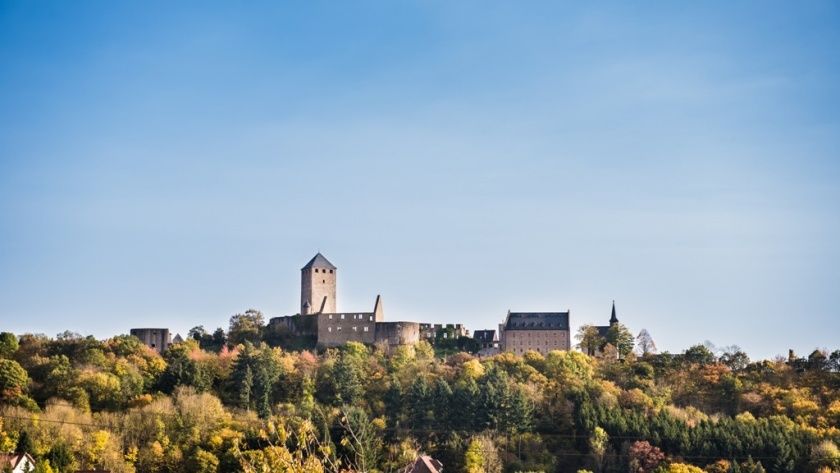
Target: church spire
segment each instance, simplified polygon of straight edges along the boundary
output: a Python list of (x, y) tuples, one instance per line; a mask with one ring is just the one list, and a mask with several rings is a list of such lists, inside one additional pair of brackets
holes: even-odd
[(611, 316), (609, 323), (611, 327), (613, 325), (617, 323), (618, 323), (618, 319), (617, 319), (615, 306), (615, 302), (613, 299), (612, 303), (612, 307)]

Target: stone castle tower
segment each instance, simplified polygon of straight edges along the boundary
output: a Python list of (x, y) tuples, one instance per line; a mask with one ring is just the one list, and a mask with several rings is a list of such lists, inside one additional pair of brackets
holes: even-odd
[(337, 268), (318, 252), (301, 270), (301, 315), (323, 313), (336, 313), (336, 282)]

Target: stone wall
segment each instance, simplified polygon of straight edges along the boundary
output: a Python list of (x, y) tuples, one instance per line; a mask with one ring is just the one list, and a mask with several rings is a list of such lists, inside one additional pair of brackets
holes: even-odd
[[(337, 270), (321, 268), (310, 268), (301, 270), (301, 314), (313, 314), (322, 310), (322, 303), (324, 313), (334, 313), (337, 311), (336, 304), (336, 282)], [(326, 303), (324, 304), (324, 297), (326, 297)]]
[(340, 346), (350, 341), (354, 341), (369, 344), (375, 343), (376, 324), (374, 312), (366, 313), (329, 313), (317, 314), (312, 317), (317, 317), (318, 345), (324, 347)]
[(386, 343), (390, 346), (414, 344), (420, 340), (420, 324), (415, 322), (376, 322), (376, 328), (375, 339), (376, 343)]
[(130, 330), (130, 335), (138, 338), (147, 346), (160, 353), (166, 350), (171, 343), (171, 336), (167, 328), (135, 328)]
[(570, 334), (568, 330), (508, 330), (504, 331), (502, 350), (506, 351), (521, 354), (531, 350), (544, 354), (554, 350), (570, 350)]

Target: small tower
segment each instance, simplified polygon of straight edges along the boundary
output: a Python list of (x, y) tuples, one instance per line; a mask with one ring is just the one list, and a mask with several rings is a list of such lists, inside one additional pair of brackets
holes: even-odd
[(318, 252), (301, 270), (301, 314), (336, 313), (336, 280), (337, 268)]
[(611, 317), (609, 321), (610, 326), (614, 325), (619, 322), (617, 317), (616, 314), (615, 302), (613, 299), (612, 304), (612, 306)]

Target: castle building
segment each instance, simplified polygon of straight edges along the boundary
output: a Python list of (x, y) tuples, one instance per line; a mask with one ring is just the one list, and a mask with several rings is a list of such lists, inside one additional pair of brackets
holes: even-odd
[(336, 284), (337, 268), (331, 263), (319, 252), (301, 269), (301, 315), (306, 315), (314, 313), (336, 313)]
[(544, 354), (554, 350), (570, 350), (570, 340), (569, 311), (563, 312), (508, 312), (504, 323), (499, 325), (500, 341), (501, 350), (515, 353), (520, 355), (532, 350)]
[(351, 341), (372, 344), (402, 345), (416, 343), (420, 336), (420, 324), (415, 322), (385, 322), (381, 295), (377, 295), (372, 312), (339, 312), (337, 308), (336, 287), (338, 268), (318, 252), (301, 270), (301, 309), (299, 314), (272, 318), (269, 322), (269, 330), (301, 337), (313, 339), (318, 347), (332, 347), (339, 346)]

